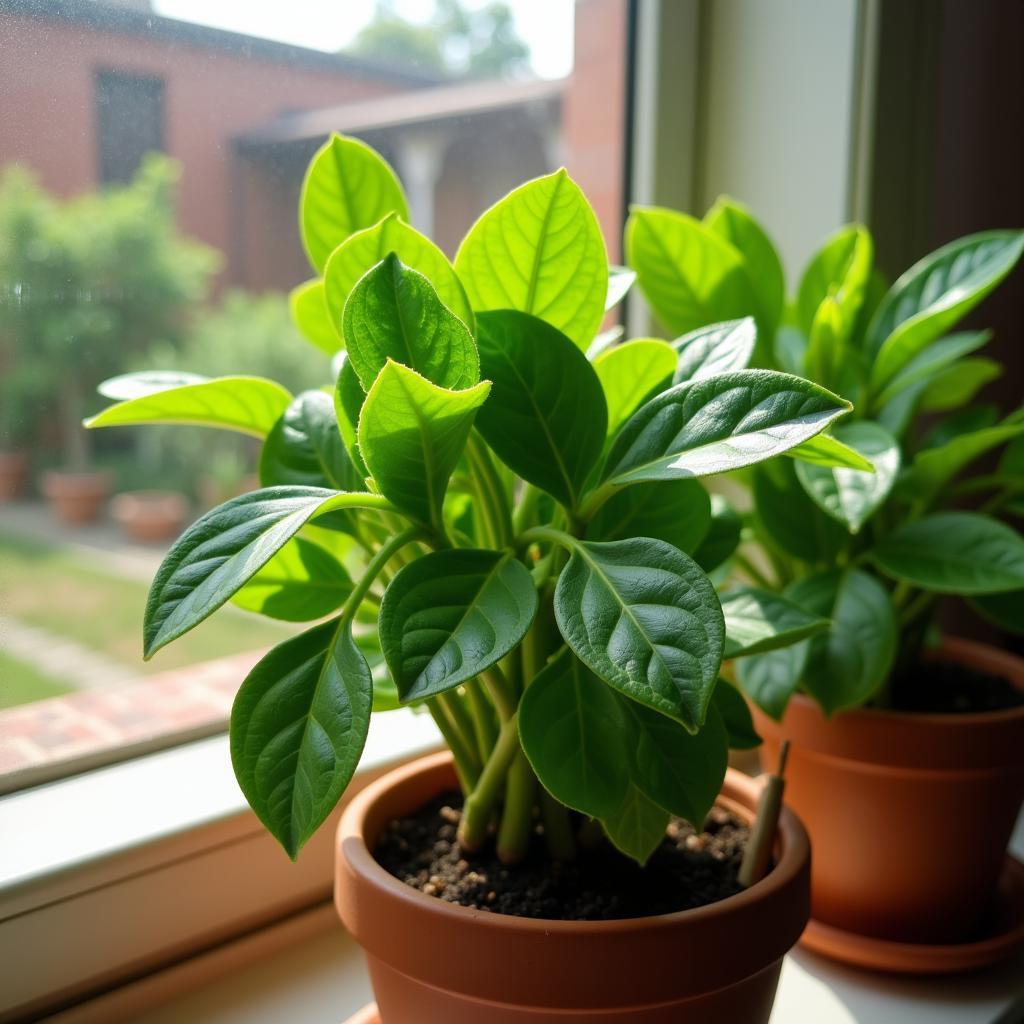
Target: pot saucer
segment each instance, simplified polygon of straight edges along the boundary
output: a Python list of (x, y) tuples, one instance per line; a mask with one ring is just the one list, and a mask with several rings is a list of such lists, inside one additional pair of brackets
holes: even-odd
[(345, 1024), (381, 1024), (380, 1018), (376, 1003), (370, 1003), (346, 1021)]
[(943, 974), (967, 971), (989, 966), (1007, 957), (1024, 943), (1024, 864), (1009, 855), (1005, 861), (991, 909), (986, 916), (981, 937), (966, 943), (930, 945), (891, 941), (857, 934), (811, 920), (800, 941), (801, 946), (821, 955), (858, 967), (891, 973), (926, 974)]

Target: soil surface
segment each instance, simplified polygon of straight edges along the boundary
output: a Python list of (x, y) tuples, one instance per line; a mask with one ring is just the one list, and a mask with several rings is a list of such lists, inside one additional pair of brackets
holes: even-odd
[(599, 920), (649, 916), (694, 908), (721, 900), (742, 890), (736, 878), (750, 829), (727, 810), (715, 806), (699, 835), (686, 823), (673, 819), (663, 842), (643, 870), (605, 841), (592, 849), (580, 849), (574, 861), (558, 863), (548, 860), (539, 824), (527, 860), (514, 867), (506, 867), (495, 856), (492, 845), (475, 855), (464, 854), (456, 841), (462, 798), (458, 792), (449, 792), (422, 809), (416, 816), (390, 822), (374, 850), (376, 859), (392, 875), (420, 891), (463, 906), (520, 917), (568, 920)]
[(970, 713), (998, 711), (1024, 704), (1024, 693), (1002, 677), (950, 662), (927, 662), (893, 680), (891, 710), (920, 713)]

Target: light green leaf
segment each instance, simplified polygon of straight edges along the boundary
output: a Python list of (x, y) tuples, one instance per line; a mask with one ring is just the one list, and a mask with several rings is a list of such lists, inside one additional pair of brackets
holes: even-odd
[(635, 537), (651, 537), (669, 543), (685, 553), (692, 554), (706, 538), (711, 526), (711, 501), (707, 491), (698, 481), (691, 478), (638, 484), (615, 493), (593, 516), (586, 529), (587, 540), (604, 541), (625, 540)]
[(805, 335), (809, 337), (820, 305), (827, 298), (834, 299), (840, 310), (844, 341), (850, 337), (862, 304), (871, 274), (874, 252), (870, 233), (861, 225), (848, 225), (835, 232), (815, 255), (805, 270), (799, 286), (797, 301), (797, 323)]
[(233, 705), (230, 726), (231, 759), (240, 788), (257, 816), (293, 859), (334, 808), (355, 772), (367, 736), (372, 698), (370, 670), (352, 639), (350, 622), (336, 619), (283, 642), (261, 660), (243, 682)]
[(480, 217), (463, 240), (455, 259), (455, 268), (475, 311), (513, 309), (539, 317), (567, 335), (578, 346), (585, 350), (599, 330), (608, 294), (609, 269), (602, 236), (595, 214), (577, 184), (562, 170), (534, 180), (512, 191)]
[(874, 467), (870, 461), (850, 446), (843, 443), (832, 435), (821, 433), (785, 453), (796, 460), (820, 467), (853, 469), (871, 473)]
[(333, 322), (341, 327), (346, 301), (359, 280), (392, 252), (404, 266), (418, 272), (427, 278), (442, 303), (472, 331), (474, 327), (474, 316), (464, 289), (447, 257), (432, 241), (394, 214), (389, 214), (380, 223), (353, 234), (331, 253), (324, 271), (325, 299)]
[(875, 356), (870, 379), (873, 389), (879, 392), (934, 340), (949, 331), (959, 319), (984, 298), (1008, 274), (1024, 250), (1024, 231), (988, 231), (965, 237), (944, 246), (922, 259), (899, 278), (880, 304), (869, 326), (866, 340), (867, 350)]
[(726, 631), (724, 655), (727, 659), (753, 655), (788, 646), (829, 628), (829, 620), (811, 614), (779, 594), (752, 587), (742, 587), (727, 592), (720, 596)]
[(724, 678), (720, 678), (713, 692), (712, 703), (720, 715), (728, 736), (729, 750), (747, 750), (756, 748), (763, 742), (761, 736), (756, 732), (749, 706), (739, 690)]
[(667, 329), (675, 334), (682, 334), (712, 324), (743, 317), (753, 313), (756, 305), (741, 255), (732, 244), (691, 216), (666, 209), (634, 207), (627, 222), (625, 236), (626, 261), (638, 273), (638, 283), (655, 313)]
[(487, 398), (491, 386), (486, 380), (469, 389), (457, 391), (439, 387), (409, 368), (389, 360), (370, 389), (362, 408), (357, 431), (359, 449), (378, 489), (399, 508), (423, 522), (440, 526), (443, 499), (448, 480), (459, 460), (477, 411)]
[(357, 139), (332, 134), (315, 155), (306, 172), (300, 196), (300, 227), (304, 248), (314, 269), (322, 273), (332, 251), (354, 233), (372, 226), (392, 212), (408, 221), (408, 210), (401, 186), (393, 170), (373, 149)]
[(512, 310), (482, 313), (478, 320), (478, 339), (482, 374), (493, 383), (491, 397), (478, 415), (477, 428), (497, 455), (519, 476), (547, 492), (568, 508), (575, 507), (586, 478), (598, 460), (606, 437), (606, 406), (599, 378), (583, 353), (566, 336), (544, 321)]
[[(341, 335), (332, 322), (326, 302), (324, 279), (316, 278), (293, 288), (288, 296), (292, 318), (302, 334), (307, 340), (330, 356), (334, 355), (343, 345)], [(336, 322), (340, 325), (340, 316)]]
[(561, 652), (538, 673), (526, 689), (519, 706), (518, 725), (523, 749), (534, 771), (548, 792), (566, 806), (592, 817), (601, 817), (615, 812), (623, 802), (629, 782), (623, 767), (630, 757), (626, 739), (626, 721), (620, 708), (620, 698), (564, 647)]
[(1024, 423), (1006, 425), (1005, 423), (952, 437), (946, 443), (923, 450), (916, 455), (911, 466), (907, 482), (908, 490), (919, 500), (930, 500), (939, 490), (976, 459), (993, 449), (1012, 441), (1024, 433)]
[(984, 346), (991, 338), (991, 331), (958, 332), (936, 340), (923, 349), (898, 372), (880, 392), (874, 400), (877, 407), (881, 407), (898, 394), (913, 385), (930, 380), (940, 371), (954, 363), (962, 357)]
[(635, 339), (610, 349), (600, 354), (592, 364), (603, 388), (608, 409), (608, 436), (612, 436), (637, 408), (653, 393), (668, 385), (676, 368), (677, 356), (672, 346), (658, 339)]
[(426, 554), (402, 568), (387, 587), (381, 604), (378, 626), (382, 649), (403, 702), (424, 699), (458, 686), (496, 663), (520, 643), (533, 621), (539, 602), (530, 572), (507, 552), (469, 549), (449, 549)]
[(969, 403), (986, 384), (1000, 377), (1004, 371), (1001, 364), (991, 359), (979, 357), (971, 359), (963, 359), (937, 372), (927, 383), (921, 396), (918, 408), (919, 412), (942, 412), (957, 409)]
[(442, 304), (427, 278), (406, 266), (393, 254), (389, 254), (361, 278), (353, 289), (345, 306), (343, 324), (348, 359), (364, 391), (369, 391), (388, 359), (415, 370), (427, 379), (442, 387), (456, 389), (471, 387), (479, 381), (479, 360), (475, 343), (467, 326)]
[(721, 659), (724, 636), (722, 613), (712, 585), (693, 560), (666, 543), (645, 537), (609, 543), (573, 542), (570, 561), (559, 577), (554, 600), (556, 620), (563, 637), (578, 657), (603, 680), (635, 700), (679, 720), (692, 732), (703, 723)]
[(100, 383), (97, 388), (98, 394), (115, 401), (126, 401), (193, 384), (207, 383), (211, 378), (185, 371), (170, 371), (150, 370), (125, 374), (110, 378)]
[(613, 484), (621, 486), (640, 481), (716, 474), (752, 465), (783, 453), (820, 432), (851, 408), (848, 402), (807, 381), (774, 371), (746, 370), (677, 385), (648, 402), (621, 428), (608, 455), (604, 476)]
[(858, 533), (862, 527), (886, 500), (894, 484), (901, 465), (901, 454), (898, 442), (882, 427), (869, 421), (859, 421), (838, 426), (835, 431), (839, 440), (869, 460), (874, 468), (873, 472), (844, 468), (828, 468), (804, 462), (796, 463), (796, 475), (807, 493), (828, 515), (847, 526), (851, 533)]
[(266, 436), (292, 400), (291, 394), (275, 382), (257, 377), (231, 376), (180, 384), (181, 375), (147, 374), (125, 375), (106, 383), (124, 395), (137, 395), (108, 408), (85, 422), (88, 428), (159, 423), (176, 423), (230, 429), (261, 438)]
[(968, 595), (999, 593), (1024, 588), (1024, 539), (1010, 527), (986, 515), (972, 512), (939, 512), (904, 524), (882, 538), (871, 553), (872, 560), (889, 576), (929, 591)]
[(747, 368), (753, 355), (757, 334), (754, 318), (748, 317), (744, 319), (715, 324), (695, 330), (674, 341), (672, 345), (678, 354), (678, 361), (673, 378), (675, 384), (703, 379)]
[(636, 280), (636, 272), (626, 267), (609, 264), (608, 287), (605, 305), (606, 312), (618, 305), (625, 297)]
[(641, 792), (631, 781), (624, 799), (616, 811), (600, 819), (608, 837), (618, 850), (630, 857), (642, 866), (665, 838), (670, 815)]

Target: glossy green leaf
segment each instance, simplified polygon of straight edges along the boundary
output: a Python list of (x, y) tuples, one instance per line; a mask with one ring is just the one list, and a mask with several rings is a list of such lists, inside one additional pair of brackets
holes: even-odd
[(753, 313), (756, 305), (741, 255), (733, 245), (693, 217), (667, 209), (634, 207), (627, 222), (625, 236), (627, 263), (638, 273), (638, 282), (651, 307), (665, 327), (674, 334), (682, 334), (712, 324), (743, 317)]
[(549, 793), (565, 805), (587, 815), (600, 818), (617, 810), (623, 802), (629, 783), (624, 767), (630, 756), (626, 735), (627, 722), (620, 707), (621, 699), (568, 650), (564, 649), (529, 683), (519, 704), (518, 727), (523, 749), (535, 773)]
[(568, 336), (578, 346), (585, 350), (596, 334), (603, 318), (609, 287), (609, 269), (602, 235), (594, 212), (576, 184), (564, 169), (519, 186), (484, 213), (474, 224), (460, 246), (454, 264), (475, 311), (510, 309), (538, 316)]
[(675, 350), (666, 342), (656, 339), (636, 339), (609, 349), (594, 359), (593, 366), (603, 388), (608, 410), (608, 436), (612, 436), (648, 397), (668, 385), (676, 368), (677, 358)]
[(947, 244), (919, 261), (897, 280), (878, 308), (868, 329), (866, 345), (875, 358), (870, 381), (875, 391), (880, 391), (933, 341), (951, 329), (957, 321), (986, 296), (1008, 274), (1024, 250), (1024, 231), (986, 231)]
[(1005, 631), (1019, 635), (1024, 635), (1024, 588), (995, 594), (981, 595), (971, 598), (970, 603), (973, 608), (986, 619)]
[(711, 526), (711, 501), (707, 491), (696, 479), (680, 479), (640, 484), (617, 492), (594, 514), (586, 529), (586, 539), (598, 541), (626, 540), (635, 537), (651, 537), (668, 543), (691, 555), (707, 536)]
[(747, 750), (757, 748), (762, 742), (762, 738), (756, 731), (750, 709), (746, 701), (738, 689), (726, 680), (720, 678), (712, 695), (712, 704), (717, 709), (727, 733), (729, 750)]
[(618, 305), (625, 297), (633, 285), (636, 279), (636, 273), (628, 267), (609, 265), (608, 282), (608, 288), (605, 303), (606, 312)]
[(805, 688), (821, 705), (828, 716), (842, 709), (860, 706), (872, 696), (888, 677), (895, 656), (898, 633), (896, 619), (888, 593), (873, 576), (859, 570), (832, 570), (800, 579), (785, 591), (785, 596), (809, 612), (832, 620), (829, 630), (808, 640), (807, 659), (802, 675)]
[(805, 640), (788, 647), (781, 648), (740, 660), (737, 664), (737, 676), (742, 689), (763, 712), (776, 721), (781, 720), (791, 697), (798, 687), (807, 662), (810, 640)]
[(534, 618), (539, 600), (529, 570), (507, 552), (470, 549), (449, 549), (426, 554), (402, 568), (386, 588), (379, 614), (379, 632), (382, 649), (403, 702), (434, 696), (472, 678), (499, 661), (522, 640)]
[(705, 225), (731, 243), (740, 254), (755, 303), (756, 316), (766, 338), (772, 337), (781, 319), (785, 300), (785, 276), (779, 255), (769, 236), (744, 205), (728, 197), (720, 197), (706, 214), (704, 220)]
[(848, 225), (835, 232), (815, 255), (805, 270), (799, 286), (796, 308), (798, 325), (809, 338), (820, 305), (827, 298), (833, 298), (839, 307), (845, 339), (851, 334), (869, 282), (873, 261), (873, 244), (869, 231), (858, 225)]
[(883, 537), (871, 552), (872, 559), (887, 575), (929, 591), (958, 594), (989, 594), (1024, 588), (1024, 539), (1012, 528), (988, 516), (973, 512), (940, 512), (905, 523)]
[(804, 462), (796, 463), (796, 474), (808, 495), (830, 516), (846, 526), (853, 533), (857, 533), (886, 500), (894, 484), (901, 465), (901, 454), (898, 442), (882, 427), (869, 421), (859, 421), (848, 424), (841, 424), (835, 430), (837, 438), (869, 460), (874, 468), (873, 472), (844, 468), (828, 468)]
[(693, 560), (666, 543), (648, 537), (608, 543), (574, 542), (569, 561), (559, 578), (554, 600), (556, 620), (563, 637), (579, 658), (601, 678), (627, 696), (679, 720), (692, 732), (703, 723), (721, 659), (724, 636), (722, 613), (712, 585)]
[(335, 324), (341, 325), (346, 301), (361, 278), (390, 254), (394, 254), (403, 265), (426, 277), (442, 303), (472, 331), (474, 324), (473, 313), (464, 289), (447, 257), (432, 241), (393, 213), (374, 226), (354, 233), (331, 253), (324, 271), (325, 297), (330, 316)]
[(373, 149), (357, 139), (332, 134), (315, 155), (306, 172), (300, 196), (300, 227), (303, 244), (312, 266), (321, 274), (332, 251), (354, 233), (374, 225), (390, 213), (396, 213), (407, 221), (408, 210), (401, 186), (393, 170)]
[(399, 508), (423, 522), (440, 525), (442, 504), (447, 483), (462, 453), (477, 411), (487, 398), (491, 386), (485, 381), (469, 389), (457, 391), (439, 387), (405, 366), (389, 360), (371, 388), (362, 407), (357, 433), (360, 452), (379, 490)]
[(991, 331), (958, 332), (936, 340), (923, 349), (898, 372), (880, 392), (875, 399), (875, 404), (880, 407), (909, 387), (930, 380), (939, 372), (963, 357), (984, 346), (991, 338)]
[(221, 505), (202, 516), (182, 534), (167, 553), (152, 583), (144, 617), (144, 651), (146, 658), (204, 620), (246, 584), (309, 520), (340, 508), (390, 509), (391, 505), (378, 494), (340, 493), (314, 487), (274, 487), (245, 494)]
[[(724, 563), (736, 550), (740, 542), (743, 523), (740, 515), (733, 509), (722, 495), (711, 494), (711, 518), (707, 531), (695, 550), (691, 552), (693, 558), (706, 573), (710, 573)], [(638, 488), (630, 488), (626, 493)], [(638, 485), (642, 488), (648, 485)]]
[(352, 638), (350, 623), (339, 620), (323, 624), (278, 645), (258, 663), (243, 682), (233, 705), (230, 726), (231, 761), (242, 792), (260, 820), (294, 860), (300, 849), (333, 810), (355, 772), (367, 736), (372, 700), (372, 682), (367, 664)]
[(150, 370), (124, 374), (104, 380), (97, 387), (97, 392), (102, 396), (118, 402), (126, 401), (193, 384), (209, 383), (209, 377), (185, 371), (172, 371)]
[(339, 430), (354, 464), (364, 480), (369, 474), (358, 448), (357, 437), (357, 428), (363, 404), (366, 396), (346, 352), (341, 352), (334, 394), (334, 407)]
[(929, 499), (972, 462), (988, 452), (1007, 443), (1024, 434), (1024, 423), (1012, 424), (1006, 423), (954, 436), (943, 444), (923, 450), (915, 456), (908, 475), (908, 488), (917, 499)]
[(615, 485), (686, 476), (707, 476), (752, 465), (783, 453), (820, 432), (851, 408), (847, 402), (806, 380), (771, 371), (744, 370), (675, 386), (645, 404), (619, 431), (606, 462), (605, 477)]
[(752, 655), (787, 646), (827, 629), (829, 625), (828, 619), (811, 614), (779, 594), (753, 587), (740, 587), (721, 594), (721, 604), (725, 622), (726, 635), (724, 653), (725, 658), (734, 658)]
[(757, 337), (757, 332), (753, 318), (745, 318), (700, 328), (675, 340), (672, 345), (678, 354), (678, 360), (673, 377), (673, 383), (699, 380), (747, 368), (752, 357)]
[(349, 361), (365, 391), (369, 391), (381, 370), (389, 359), (415, 370), (427, 379), (442, 387), (456, 389), (470, 388), (480, 380), (478, 351), (468, 327), (443, 304), (425, 276), (407, 267), (393, 254), (389, 254), (362, 277), (354, 287), (344, 308), (343, 329)]
[(244, 609), (283, 621), (304, 622), (322, 618), (340, 608), (352, 590), (352, 580), (342, 564), (321, 546), (301, 537), (294, 537), (279, 550), (232, 598), (233, 603)]
[(670, 814), (651, 800), (630, 781), (624, 799), (615, 811), (601, 819), (605, 832), (616, 848), (642, 866), (665, 838), (670, 818)]
[(840, 374), (840, 368), (848, 363), (853, 354), (846, 342), (847, 324), (844, 320), (841, 306), (837, 300), (827, 295), (818, 307), (809, 332), (807, 346), (803, 357), (802, 374), (823, 385), (837, 390)]
[(126, 375), (107, 383), (118, 388), (118, 394), (137, 395), (102, 411), (84, 423), (88, 428), (159, 423), (174, 423), (230, 429), (262, 438), (266, 436), (292, 400), (291, 394), (275, 382), (257, 377), (229, 376), (180, 384), (181, 375), (151, 373)]
[(848, 445), (843, 443), (830, 434), (821, 433), (785, 453), (791, 458), (816, 466), (830, 468), (844, 468), (872, 472), (873, 466), (870, 460)]
[(918, 407), (919, 412), (943, 412), (958, 409), (971, 401), (984, 386), (1002, 375), (1004, 367), (994, 360), (980, 357), (971, 359), (963, 359), (937, 372), (928, 382), (922, 393)]
[[(305, 338), (328, 355), (332, 356), (344, 345), (339, 330), (335, 328), (328, 310), (325, 294), (325, 284), (323, 278), (316, 278), (297, 286), (290, 291), (289, 302), (292, 319)], [(340, 325), (340, 316), (336, 322)]]
[(495, 453), (518, 475), (549, 493), (567, 507), (574, 507), (589, 473), (598, 460), (606, 437), (607, 412), (600, 380), (583, 353), (566, 336), (544, 321), (512, 310), (482, 313), (478, 319), (478, 338), (482, 374), (492, 382), (491, 397), (478, 415), (477, 427)]

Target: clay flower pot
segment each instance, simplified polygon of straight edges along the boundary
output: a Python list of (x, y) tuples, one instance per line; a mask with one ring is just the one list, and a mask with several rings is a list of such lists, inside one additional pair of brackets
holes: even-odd
[(132, 539), (143, 542), (156, 542), (175, 538), (181, 531), (188, 517), (189, 507), (186, 498), (178, 492), (157, 490), (142, 490), (117, 494), (110, 503), (110, 510), (113, 517)]
[[(365, 950), (382, 1024), (674, 1024), (684, 1019), (688, 1024), (761, 1023), (769, 1020), (782, 958), (798, 939), (808, 917), (809, 845), (797, 817), (785, 809), (780, 822), (778, 863), (765, 879), (738, 895), (698, 909), (646, 918), (593, 922), (526, 919), (467, 909), (418, 892), (387, 873), (369, 852), (389, 820), (409, 814), (457, 782), (448, 753), (428, 757), (393, 772), (361, 792), (346, 809), (339, 827), (334, 900), (342, 921)], [(752, 818), (760, 788), (755, 781), (730, 771), (723, 788), (722, 803), (747, 819)]]
[(41, 481), (41, 491), (51, 504), (59, 521), (71, 525), (89, 524), (97, 520), (112, 487), (112, 475), (107, 471), (84, 472), (62, 471), (50, 471), (43, 474)]
[[(809, 698), (797, 694), (779, 724), (755, 710), (755, 725), (763, 737), (762, 764), (774, 765), (781, 739), (790, 739), (786, 799), (807, 826), (813, 840), (812, 907), (813, 925), (900, 943), (949, 944), (978, 940), (1006, 859), (1007, 846), (1024, 796), (1024, 706), (1001, 711), (970, 714), (920, 714), (861, 709), (840, 713), (829, 722)], [(1024, 690), (1024, 661), (985, 645), (948, 638), (936, 657), (1001, 676)], [(917, 966), (909, 955), (906, 963), (884, 965), (890, 969), (927, 970), (927, 965)], [(853, 948), (847, 957), (839, 944), (830, 953), (865, 962)]]
[(26, 454), (21, 452), (9, 452), (0, 451), (0, 502), (12, 501), (18, 497), (23, 489), (28, 471), (28, 459)]

